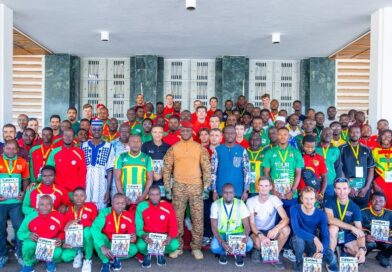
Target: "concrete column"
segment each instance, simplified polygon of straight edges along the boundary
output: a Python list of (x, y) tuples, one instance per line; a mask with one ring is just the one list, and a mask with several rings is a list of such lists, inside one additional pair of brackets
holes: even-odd
[(392, 123), (392, 108), (391, 104), (392, 98), (392, 29), (392, 7), (386, 7), (378, 10), (371, 15), (371, 44), (370, 65), (370, 69), (369, 118), (369, 122), (373, 128), (376, 128), (376, 121), (382, 118), (387, 119)]
[(0, 4), (0, 128), (6, 123), (12, 122), (12, 73), (13, 51), (13, 11), (9, 8), (3, 4)]

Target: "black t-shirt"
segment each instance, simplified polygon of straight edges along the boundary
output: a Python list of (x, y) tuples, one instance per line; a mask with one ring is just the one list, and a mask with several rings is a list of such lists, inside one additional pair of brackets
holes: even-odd
[[(357, 165), (357, 161), (355, 157), (352, 149), (349, 144), (344, 144), (341, 148), (342, 170), (346, 178), (356, 178), (356, 166), (360, 166), (363, 167), (363, 177), (366, 181), (369, 168), (375, 167), (375, 163), (372, 154), (371, 150), (367, 147), (359, 143), (359, 148), (358, 157), (359, 165)], [(355, 151), (357, 147), (353, 147)]]
[[(160, 170), (163, 166), (163, 159), (167, 151), (170, 147), (171, 146), (163, 142), (160, 146), (158, 146), (152, 141), (148, 141), (143, 144), (141, 150), (144, 153), (150, 156), (153, 161), (153, 172), (161, 172), (161, 170)], [(158, 180), (153, 182), (162, 182), (162, 179)]]

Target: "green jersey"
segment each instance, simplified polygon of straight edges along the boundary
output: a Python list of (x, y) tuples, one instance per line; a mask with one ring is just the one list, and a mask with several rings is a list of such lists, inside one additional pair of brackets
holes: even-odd
[(249, 193), (259, 193), (258, 186), (260, 176), (263, 176), (263, 169), (261, 165), (264, 157), (263, 148), (261, 148), (256, 151), (252, 151), (249, 147), (247, 150), (250, 164), (251, 181), (249, 189)]
[[(115, 170), (122, 170), (121, 181), (123, 188), (125, 194), (127, 190), (127, 185), (134, 185), (139, 186), (139, 190), (144, 191), (145, 184), (147, 180), (147, 173), (152, 171), (152, 160), (150, 156), (142, 152), (135, 156), (134, 156), (128, 152), (124, 152), (117, 157), (115, 161)], [(133, 187), (134, 190), (136, 187)]]
[(330, 146), (326, 148), (319, 146), (316, 147), (316, 152), (322, 156), (324, 157), (327, 169), (327, 185), (333, 185), (337, 174), (335, 169), (340, 165), (341, 161), (340, 156), (340, 152), (339, 148), (335, 147), (331, 143)]
[[(287, 194), (291, 189), (294, 183), (296, 169), (303, 168), (304, 164), (302, 156), (300, 152), (296, 149), (288, 145), (284, 150), (279, 146), (268, 150), (265, 155), (262, 163), (262, 167), (270, 169), (270, 176), (273, 181), (276, 192), (277, 191), (281, 194)], [(297, 192), (296, 194), (292, 197), (297, 197)]]
[[(263, 128), (261, 132), (260, 130), (261, 144), (262, 147), (269, 145), (270, 141), (268, 134), (268, 129), (269, 131), (270, 126), (267, 126)], [(252, 134), (253, 130), (253, 128), (249, 133), (245, 134), (244, 137), (248, 142), (251, 134)]]
[[(296, 145), (297, 145), (297, 149), (300, 151), (302, 151), (303, 144), (302, 142), (305, 135), (304, 134), (300, 134), (295, 137)], [(316, 142), (316, 147), (320, 141), (319, 135), (318, 137), (315, 133), (313, 136), (315, 136)]]

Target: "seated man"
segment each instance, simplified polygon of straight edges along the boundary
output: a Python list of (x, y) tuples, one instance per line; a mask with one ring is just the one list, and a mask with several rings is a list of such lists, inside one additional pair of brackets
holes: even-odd
[[(230, 247), (228, 243), (228, 235), (244, 235), (243, 243), (246, 243), (246, 252), (250, 251), (253, 246), (252, 240), (248, 236), (250, 231), (249, 222), (249, 212), (243, 201), (234, 197), (234, 188), (232, 184), (226, 182), (222, 189), (222, 197), (212, 203), (210, 216), (211, 220), (211, 228), (214, 236), (211, 243), (211, 251), (215, 254), (220, 255), (219, 260), (219, 264), (227, 264), (227, 254), (233, 253), (233, 248)], [(238, 255), (234, 255), (235, 259), (235, 263), (237, 267), (244, 266), (243, 256)]]
[(360, 209), (349, 197), (350, 190), (348, 178), (337, 178), (334, 183), (335, 197), (328, 200), (325, 206), (325, 212), (327, 215), (329, 224), (330, 240), (330, 249), (334, 252), (338, 243), (342, 248), (342, 254), (344, 255), (348, 254), (357, 257), (359, 264), (364, 263), (367, 250), (365, 246), (365, 236), (362, 230), (362, 218)]
[(33, 212), (37, 210), (38, 206), (38, 199), (44, 195), (49, 195), (53, 200), (53, 209), (57, 210), (62, 213), (65, 213), (67, 206), (72, 205), (68, 194), (64, 188), (59, 185), (55, 185), (55, 179), (56, 171), (54, 167), (50, 165), (45, 165), (41, 170), (41, 177), (42, 181), (39, 185), (32, 189), (27, 191), (23, 201), (22, 211), (26, 216)]
[(37, 262), (36, 257), (36, 250), (38, 239), (41, 238), (51, 239), (55, 240), (55, 249), (53, 255), (53, 260), (46, 262), (46, 271), (51, 272), (56, 271), (56, 263), (60, 262), (62, 253), (61, 244), (64, 237), (64, 216), (57, 211), (53, 210), (53, 201), (50, 195), (43, 195), (38, 202), (38, 212), (30, 213), (23, 221), (17, 233), (18, 238), (23, 241), (22, 252), (24, 264), (22, 272), (34, 272), (34, 264)]
[(365, 208), (361, 211), (362, 215), (362, 222), (363, 228), (366, 233), (366, 247), (369, 252), (375, 249), (381, 250), (377, 253), (376, 258), (379, 262), (379, 264), (385, 268), (390, 267), (390, 258), (392, 254), (391, 236), (392, 218), (392, 211), (384, 208), (386, 203), (385, 195), (381, 192), (374, 192), (371, 198), (371, 204), (369, 208)]
[[(73, 205), (68, 206), (68, 209), (65, 215), (65, 223), (66, 221), (65, 232), (71, 225), (78, 224), (83, 225), (83, 248), (72, 248), (66, 244), (63, 245), (64, 251), (63, 249), (62, 259), (65, 263), (73, 260), (73, 268), (82, 268), (82, 272), (91, 272), (92, 257), (94, 248), (93, 238), (91, 232), (91, 227), (98, 213), (96, 206), (94, 203), (85, 202), (87, 197), (86, 194), (85, 189), (81, 187), (77, 187), (73, 192)], [(83, 255), (82, 250), (84, 251), (84, 255), (85, 259), (83, 260)], [(84, 265), (82, 266), (82, 260)]]
[[(161, 199), (159, 185), (152, 185), (149, 189), (148, 196), (149, 200), (139, 203), (136, 209), (135, 221), (136, 223), (136, 233), (138, 237), (137, 245), (139, 252), (145, 255), (142, 267), (147, 268), (151, 267), (151, 256), (147, 250), (147, 245), (152, 245), (153, 241), (149, 236), (150, 233), (164, 234), (168, 236), (163, 243), (165, 247), (165, 253), (168, 254), (178, 249), (179, 245), (178, 239), (176, 239), (178, 232), (176, 215), (172, 204)], [(157, 255), (157, 263), (160, 267), (166, 264), (164, 255)]]
[[(272, 183), (270, 179), (265, 176), (260, 176), (258, 184), (258, 188), (259, 194), (247, 200), (247, 204), (250, 214), (250, 225), (252, 233), (252, 238), (255, 248), (252, 254), (252, 261), (259, 261), (261, 257), (261, 247), (270, 245), (272, 240), (278, 240), (278, 251), (280, 252), (288, 239), (290, 234), (289, 219), (283, 207), (283, 203), (277, 196), (270, 194), (272, 187)], [(279, 269), (284, 269), (283, 263), (280, 260), (273, 265)], [(279, 215), (280, 219), (279, 223), (277, 223), (277, 215)]]
[[(322, 210), (315, 208), (316, 200), (316, 193), (314, 188), (310, 187), (305, 187), (301, 192), (300, 198), (302, 203), (291, 207), (290, 214), (290, 220), (293, 233), (291, 240), (292, 246), (296, 255), (295, 271), (303, 272), (303, 257), (304, 253), (309, 257), (320, 259), (327, 263), (327, 267), (328, 271), (338, 271), (338, 268), (336, 264), (336, 259), (333, 251), (329, 247), (329, 241), (328, 220), (325, 214)], [(320, 238), (318, 237), (318, 233), (320, 233)]]
[[(121, 261), (115, 256), (114, 256), (111, 250), (112, 239), (114, 234), (130, 234), (130, 243), (127, 258), (133, 257), (137, 252), (135, 226), (131, 213), (125, 210), (126, 204), (126, 199), (123, 194), (117, 193), (112, 197), (112, 207), (101, 209), (91, 228), (91, 233), (93, 237), (95, 250), (103, 264), (100, 272), (110, 272), (110, 267), (114, 270), (117, 271), (121, 270)], [(108, 261), (112, 261), (110, 265)]]

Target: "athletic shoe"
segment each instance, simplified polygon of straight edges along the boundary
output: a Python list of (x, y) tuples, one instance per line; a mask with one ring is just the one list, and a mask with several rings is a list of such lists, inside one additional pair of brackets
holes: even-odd
[(294, 272), (302, 272), (303, 270), (303, 268), (301, 264), (297, 263), (294, 264), (294, 270), (293, 268)]
[(338, 266), (336, 265), (338, 264), (334, 264), (332, 265), (326, 265), (327, 271), (330, 272), (338, 272), (339, 270)]
[(110, 272), (110, 264), (108, 263), (103, 263), (101, 268), (101, 272)]
[(173, 258), (179, 258), (177, 257), (183, 254), (183, 250), (176, 250), (168, 255), (170, 256), (168, 257)]
[(73, 268), (76, 269), (81, 268), (83, 263), (83, 253), (79, 250), (77, 254), (74, 259), (73, 264)]
[(55, 272), (56, 270), (56, 264), (53, 262), (46, 262), (46, 271), (49, 272)]
[(211, 241), (212, 240), (208, 237), (203, 237), (202, 242), (202, 247), (206, 247), (206, 246), (210, 245)]
[(144, 260), (144, 255), (140, 254), (142, 253), (137, 253), (135, 256), (135, 257), (140, 264), (142, 264)]
[(260, 262), (261, 260), (261, 250), (255, 249), (255, 248), (252, 250), (251, 257), (252, 262)]
[(166, 265), (166, 261), (165, 256), (161, 255), (160, 255), (158, 256), (157, 257), (157, 265), (160, 266), (164, 266)]
[(151, 255), (147, 254), (148, 255), (145, 255), (143, 260), (142, 267), (145, 268), (150, 268), (151, 266)]
[(204, 257), (202, 252), (200, 251), (202, 250), (192, 250), (192, 254), (196, 260), (202, 260)]
[(390, 266), (390, 262), (389, 258), (383, 256), (379, 253), (376, 255), (376, 259), (382, 267), (387, 268), (391, 267)]
[(227, 263), (227, 255), (225, 254), (221, 254), (219, 257), (219, 264), (224, 265), (228, 264)]
[(91, 272), (92, 266), (92, 260), (88, 260), (86, 258), (83, 262), (82, 270), (80, 271), (85, 272)]
[(122, 269), (122, 265), (120, 260), (118, 258), (114, 258), (114, 260), (111, 264), (111, 267), (113, 271), (120, 271)]
[(238, 267), (243, 267), (244, 265), (244, 263), (243, 256), (238, 255), (233, 257), (235, 257), (235, 265)]
[(283, 253), (283, 257), (287, 259), (291, 262), (296, 262), (296, 258), (295, 254), (294, 254), (292, 249), (285, 249)]
[(280, 257), (277, 262), (271, 264), (277, 269), (280, 270), (285, 270), (285, 267), (283, 263), (280, 259)]
[(35, 271), (33, 267), (31, 266), (23, 266), (23, 268), (19, 271), (22, 272), (34, 272)]
[(3, 268), (6, 264), (8, 261), (8, 256), (2, 256), (4, 257), (0, 257), (0, 268)]
[(20, 257), (15, 251), (15, 255), (14, 253), (16, 259), (19, 264), (19, 265), (23, 267), (24, 266), (24, 262), (22, 257)]

